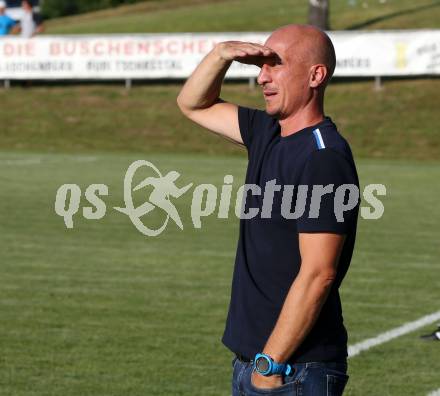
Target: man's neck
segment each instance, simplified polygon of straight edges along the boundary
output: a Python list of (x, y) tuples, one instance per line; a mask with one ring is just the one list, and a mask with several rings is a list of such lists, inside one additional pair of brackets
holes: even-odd
[(289, 117), (279, 121), (281, 128), (281, 136), (285, 137), (295, 133), (305, 128), (315, 125), (324, 120), (325, 116), (323, 111), (318, 110), (313, 112), (305, 112), (303, 111), (295, 114)]

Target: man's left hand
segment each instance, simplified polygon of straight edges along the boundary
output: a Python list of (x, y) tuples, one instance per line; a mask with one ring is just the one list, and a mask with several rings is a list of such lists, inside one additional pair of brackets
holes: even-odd
[(251, 381), (254, 386), (261, 389), (269, 389), (279, 387), (283, 385), (283, 379), (281, 375), (264, 376), (255, 371), (253, 371), (251, 377)]

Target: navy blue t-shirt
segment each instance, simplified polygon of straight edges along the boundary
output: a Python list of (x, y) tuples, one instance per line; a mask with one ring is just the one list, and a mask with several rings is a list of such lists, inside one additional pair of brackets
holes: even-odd
[[(260, 213), (251, 219), (240, 219), (240, 230), (232, 286), (231, 299), (226, 326), (222, 341), (232, 351), (252, 359), (257, 353), (262, 351), (275, 325), (287, 294), (300, 269), (299, 233), (327, 232), (347, 235), (338, 265), (337, 276), (328, 297), (314, 326), (301, 345), (290, 358), (289, 362), (326, 361), (344, 360), (347, 355), (347, 334), (343, 322), (341, 304), (338, 289), (348, 269), (354, 246), (359, 203), (357, 196), (353, 209), (343, 212), (343, 219), (335, 214), (334, 200), (335, 193), (322, 196), (318, 214), (309, 217), (313, 185), (334, 185), (334, 192), (339, 186), (350, 185), (359, 186), (357, 172), (349, 145), (339, 133), (334, 123), (328, 117), (318, 124), (284, 137), (280, 136), (280, 127), (278, 121), (263, 111), (240, 107), (238, 113), (241, 136), (248, 151), (248, 166), (245, 184), (255, 184), (261, 188), (261, 195), (258, 190), (248, 191), (243, 209), (245, 214), (257, 207)], [(274, 192), (270, 218), (263, 214), (264, 191), (267, 182), (275, 183), (283, 188)], [(286, 210), (281, 210), (283, 193), (288, 185), (293, 186), (291, 212), (296, 214), (296, 219), (286, 215)], [(295, 212), (299, 184), (309, 188), (303, 216), (298, 217), (301, 211)], [(349, 204), (348, 191), (344, 196), (343, 203)]]

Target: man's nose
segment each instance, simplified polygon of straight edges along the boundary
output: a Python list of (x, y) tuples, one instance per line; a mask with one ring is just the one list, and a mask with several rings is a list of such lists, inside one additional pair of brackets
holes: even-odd
[(269, 65), (265, 64), (263, 64), (261, 68), (260, 72), (257, 78), (257, 83), (260, 85), (262, 85), (266, 83), (271, 82), (270, 69)]

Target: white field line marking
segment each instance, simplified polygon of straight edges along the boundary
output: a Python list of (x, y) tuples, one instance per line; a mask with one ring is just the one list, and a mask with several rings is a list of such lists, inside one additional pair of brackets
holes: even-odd
[(439, 320), (440, 320), (440, 311), (427, 315), (415, 321), (407, 323), (401, 326), (391, 330), (382, 333), (375, 337), (371, 338), (365, 340), (355, 344), (348, 347), (348, 354), (349, 358), (353, 357), (359, 354), (363, 351), (368, 350), (373, 347), (387, 342), (423, 327)]
[(0, 159), (0, 164), (5, 165), (19, 165), (17, 166), (24, 165), (30, 165), (41, 164), (41, 162), (42, 162), (40, 158), (31, 158), (27, 159)]
[(37, 158), (26, 158), (6, 159), (0, 158), (0, 165), (15, 166), (19, 166), (34, 165), (46, 163), (47, 164), (58, 163), (68, 161), (84, 163), (95, 162), (98, 160), (97, 157), (85, 156), (81, 156), (77, 157), (72, 157), (55, 159), (53, 158), (49, 159)]
[(87, 156), (80, 156), (78, 157), (74, 157), (74, 161), (81, 162), (94, 162), (98, 160), (98, 158), (97, 157)]
[(428, 394), (427, 396), (440, 396), (440, 387), (439, 389)]

